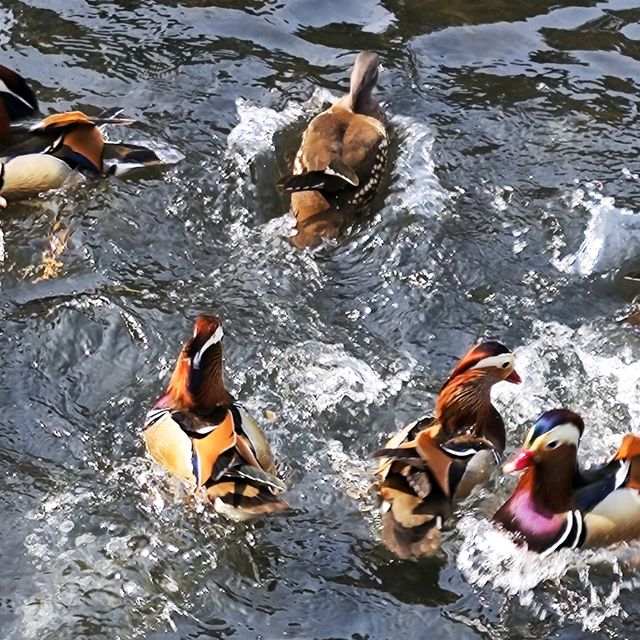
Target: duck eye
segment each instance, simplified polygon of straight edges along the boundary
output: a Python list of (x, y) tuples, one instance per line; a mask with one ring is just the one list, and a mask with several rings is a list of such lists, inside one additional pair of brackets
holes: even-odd
[(503, 369), (504, 368), (507, 368), (509, 366), (509, 362), (507, 362), (509, 361), (505, 362), (501, 365)]
[(558, 447), (559, 443), (559, 441), (557, 440), (553, 440), (546, 444), (546, 448), (549, 449), (554, 449)]

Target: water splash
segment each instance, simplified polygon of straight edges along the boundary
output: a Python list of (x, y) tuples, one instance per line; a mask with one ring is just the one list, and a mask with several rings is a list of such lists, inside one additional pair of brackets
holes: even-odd
[[(191, 617), (191, 603), (184, 597), (186, 580), (191, 587), (199, 581), (202, 572), (214, 569), (218, 564), (219, 546), (230, 531), (237, 533), (231, 524), (219, 520), (202, 503), (187, 495), (182, 485), (170, 480), (139, 458), (106, 474), (104, 478), (105, 485), (89, 486), (78, 476), (69, 490), (48, 495), (39, 506), (26, 513), (31, 528), (23, 543), (36, 571), (30, 588), (31, 596), (22, 603), (22, 638), (41, 638), (43, 631), (59, 630), (60, 637), (79, 630), (77, 619), (86, 617), (86, 611), (95, 612), (96, 637), (145, 637), (149, 633), (169, 627), (175, 628), (174, 617)], [(135, 501), (138, 513), (147, 517), (131, 519), (123, 512), (117, 515), (123, 486), (133, 487), (137, 495)], [(77, 513), (90, 513), (103, 518), (99, 527), (88, 526), (86, 521), (77, 517)], [(166, 488), (175, 494), (175, 500), (166, 500)], [(189, 576), (184, 575), (184, 562), (190, 567)], [(185, 510), (185, 499), (195, 506)], [(149, 593), (156, 593), (151, 600), (144, 595)]]
[(390, 121), (390, 129), (399, 137), (400, 147), (392, 169), (391, 192), (384, 205), (408, 210), (417, 217), (430, 217), (441, 212), (452, 196), (442, 185), (435, 171), (436, 167), (433, 155), (433, 147), (435, 139), (432, 129), (423, 123), (406, 116), (394, 115)]
[(583, 188), (576, 189), (571, 195), (571, 209), (582, 208), (590, 215), (583, 241), (577, 251), (568, 255), (561, 259), (553, 259), (552, 264), (562, 272), (586, 276), (619, 268), (627, 260), (637, 259), (640, 254), (640, 215), (630, 209), (617, 207), (613, 197), (604, 196), (594, 183), (589, 183)]
[(286, 349), (281, 358), (277, 375), (284, 395), (298, 396), (304, 399), (305, 406), (311, 405), (314, 414), (332, 409), (347, 398), (353, 402), (365, 405), (380, 404), (390, 396), (398, 393), (403, 382), (409, 379), (410, 371), (404, 369), (383, 379), (369, 364), (347, 353), (343, 344), (330, 344), (314, 341), (306, 341)]
[(622, 433), (640, 430), (640, 398), (636, 392), (640, 383), (640, 341), (619, 333), (613, 325), (607, 334), (606, 328), (586, 325), (575, 330), (560, 323), (536, 321), (533, 325), (534, 340), (516, 351), (518, 369), (524, 372), (522, 385), (515, 389), (512, 385), (495, 385), (495, 396), (509, 418), (508, 424), (524, 425), (516, 434), (510, 433), (508, 437), (518, 444), (528, 424), (546, 410), (560, 406), (569, 406), (585, 417), (586, 429), (581, 445), (581, 457), (590, 463), (600, 461), (619, 445)]
[(227, 145), (238, 165), (246, 170), (253, 160), (262, 153), (269, 151), (274, 151), (274, 137), (277, 132), (291, 125), (297, 120), (305, 116), (310, 117), (317, 114), (326, 103), (332, 104), (338, 99), (326, 89), (316, 88), (309, 100), (303, 103), (289, 101), (281, 112), (270, 108), (253, 105), (241, 98), (236, 100), (236, 107), (239, 119), (238, 123), (228, 135)]
[(514, 597), (518, 605), (539, 620), (551, 619), (558, 624), (579, 623), (584, 631), (594, 632), (600, 630), (608, 619), (618, 619), (626, 615), (619, 601), (622, 590), (635, 590), (640, 581), (632, 576), (640, 546), (623, 546), (608, 550), (563, 550), (544, 558), (515, 544), (511, 537), (500, 530), (488, 520), (467, 516), (457, 524), (462, 537), (456, 563), (467, 581), (477, 589), (491, 594), (487, 599), (499, 608), (512, 607)]
[[(640, 385), (640, 340), (632, 341), (612, 328), (584, 326), (575, 330), (560, 323), (538, 321), (533, 326), (534, 340), (515, 350), (518, 370), (524, 372), (522, 385), (495, 385), (495, 398), (508, 427), (509, 449), (518, 448), (529, 425), (544, 411), (559, 406), (569, 406), (584, 416), (586, 426), (579, 450), (580, 464), (586, 467), (602, 462), (619, 446), (624, 432), (640, 430), (640, 400), (636, 391)], [(477, 509), (478, 515), (468, 512), (458, 523), (457, 530), (461, 535), (457, 555), (457, 565), (467, 581), (482, 593), (482, 601), (493, 611), (511, 608), (514, 599), (523, 612), (503, 614), (500, 620), (516, 620), (529, 617), (561, 624), (579, 623), (585, 631), (596, 631), (607, 626), (608, 621), (625, 615), (622, 606), (622, 592), (636, 588), (640, 583), (633, 575), (640, 550), (640, 543), (621, 544), (605, 550), (562, 550), (545, 558), (522, 549), (487, 519), (513, 489), (513, 479), (502, 477), (499, 483), (498, 492)]]

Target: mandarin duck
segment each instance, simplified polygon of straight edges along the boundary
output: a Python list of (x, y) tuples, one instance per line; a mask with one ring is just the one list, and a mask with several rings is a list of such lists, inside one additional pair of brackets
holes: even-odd
[(0, 65), (0, 207), (6, 206), (8, 200), (32, 197), (42, 192), (59, 188), (76, 180), (84, 180), (85, 176), (121, 175), (133, 169), (148, 165), (158, 165), (162, 161), (153, 151), (137, 145), (105, 142), (101, 127), (110, 124), (132, 124), (134, 120), (116, 117), (120, 110), (111, 110), (98, 117), (92, 118), (79, 111), (53, 114), (31, 125), (20, 125), (15, 122), (37, 115), (38, 103), (34, 93), (23, 78), (13, 71)]
[(517, 542), (524, 543), (533, 551), (547, 555), (561, 548), (600, 547), (640, 536), (640, 437), (629, 434), (625, 436), (619, 449), (606, 463), (586, 470), (581, 470), (577, 463), (577, 451), (584, 428), (584, 422), (578, 414), (566, 409), (557, 409), (545, 412), (534, 424), (528, 433), (522, 449), (502, 469), (507, 474), (524, 471), (513, 494), (494, 516), (494, 520), (514, 535)]
[(291, 207), (296, 219), (297, 234), (291, 240), (300, 248), (317, 246), (323, 238), (335, 238), (351, 216), (372, 199), (380, 182), (386, 159), (388, 143), (385, 115), (372, 93), (378, 79), (379, 59), (374, 52), (362, 52), (356, 58), (350, 80), (350, 91), (327, 110), (313, 118), (303, 135), (294, 163), (294, 173), (279, 180), (278, 185), (291, 194)]
[(505, 428), (502, 418), (491, 402), (490, 392), (493, 384), (505, 380), (516, 384), (522, 382), (515, 369), (515, 357), (503, 344), (488, 340), (471, 348), (458, 363), (443, 386), (437, 399), (434, 417), (424, 417), (407, 425), (389, 440), (385, 448), (372, 455), (383, 459), (377, 472), (379, 492), (382, 503), (382, 539), (389, 549), (403, 559), (431, 554), (439, 548), (441, 526), (451, 515), (455, 504), (467, 496), (476, 485), (486, 483), (505, 446)]
[(263, 514), (288, 509), (288, 504), (278, 496), (286, 490), (286, 485), (276, 476), (277, 472), (273, 456), (265, 435), (253, 418), (239, 405), (227, 390), (224, 383), (222, 346), (223, 330), (219, 318), (203, 315), (196, 318), (193, 335), (182, 349), (166, 392), (159, 398), (146, 416), (144, 439), (151, 458), (172, 474), (188, 481), (204, 492), (216, 511), (234, 520), (244, 520)]

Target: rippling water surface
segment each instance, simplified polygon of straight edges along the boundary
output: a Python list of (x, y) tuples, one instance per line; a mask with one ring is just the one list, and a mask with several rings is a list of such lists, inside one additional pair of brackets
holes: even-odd
[[(120, 104), (139, 124), (113, 134), (179, 151), (186, 159), (173, 167), (12, 206), (0, 214), (0, 404), (0, 636), (7, 640), (166, 638), (465, 638), (639, 638), (638, 544), (599, 552), (565, 552), (545, 561), (516, 551), (486, 520), (514, 484), (501, 478), (462, 507), (437, 558), (411, 562), (396, 561), (379, 542), (368, 454), (405, 421), (427, 411), (457, 356), (479, 337), (498, 337), (516, 350), (525, 384), (496, 389), (496, 402), (507, 419), (510, 450), (517, 448), (530, 421), (545, 408), (568, 403), (588, 421), (582, 456), (597, 461), (617, 446), (621, 432), (640, 429), (640, 331), (621, 320), (632, 312), (639, 284), (623, 277), (640, 269), (640, 177), (638, 110), (640, 75), (640, 5), (637, 1), (553, 2), (374, 0), (301, 0), (108, 2), (95, 0), (0, 0), (0, 60), (33, 80), (44, 112), (79, 107), (92, 114)], [(144, 455), (140, 426), (150, 401), (159, 393), (194, 316), (206, 310), (225, 319), (228, 382), (254, 415), (277, 414), (267, 429), (291, 488), (292, 513), (241, 526), (224, 521), (153, 466)], [(342, 237), (312, 254), (292, 249), (286, 200), (273, 185), (292, 160), (303, 124), (333, 95), (343, 91), (355, 51), (380, 51), (385, 69), (378, 88), (391, 116), (391, 157), (383, 187), (366, 212)]]

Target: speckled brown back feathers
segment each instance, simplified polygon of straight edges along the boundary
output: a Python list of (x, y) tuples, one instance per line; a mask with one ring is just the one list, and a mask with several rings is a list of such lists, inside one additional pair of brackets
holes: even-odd
[(335, 237), (350, 216), (372, 199), (380, 181), (385, 164), (388, 144), (384, 114), (372, 94), (378, 75), (378, 56), (371, 52), (363, 52), (357, 57), (351, 77), (350, 92), (337, 101), (335, 105), (313, 119), (304, 134), (294, 164), (294, 174), (281, 179), (278, 184), (286, 191), (292, 192), (291, 206), (297, 220), (298, 236), (292, 241), (299, 246), (312, 246), (319, 243), (322, 237)]

